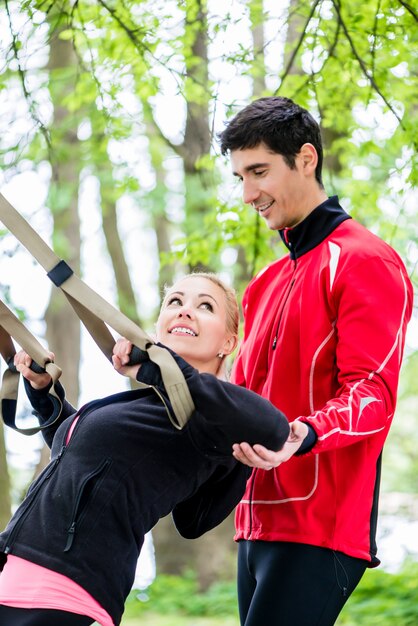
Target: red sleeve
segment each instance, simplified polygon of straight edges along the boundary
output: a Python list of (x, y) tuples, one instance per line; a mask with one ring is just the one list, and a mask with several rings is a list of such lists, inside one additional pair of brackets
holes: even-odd
[(299, 418), (312, 425), (318, 436), (313, 452), (320, 452), (351, 444), (380, 432), (385, 433), (395, 410), (397, 389), (407, 324), (412, 314), (413, 295), (411, 284), (404, 269), (394, 262), (377, 257), (345, 269), (335, 281), (333, 298), (336, 311), (336, 330), (338, 339), (336, 357), (340, 387), (337, 394), (323, 408), (312, 415)]

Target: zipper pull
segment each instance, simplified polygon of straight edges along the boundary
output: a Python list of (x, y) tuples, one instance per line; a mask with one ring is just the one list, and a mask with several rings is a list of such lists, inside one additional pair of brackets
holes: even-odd
[(74, 522), (73, 521), (67, 533), (67, 541), (66, 545), (64, 549), (64, 552), (68, 552), (70, 549), (73, 543), (75, 534), (76, 527), (76, 523)]
[(273, 342), (272, 346), (272, 350), (275, 350), (276, 349), (277, 341), (277, 336), (275, 336)]

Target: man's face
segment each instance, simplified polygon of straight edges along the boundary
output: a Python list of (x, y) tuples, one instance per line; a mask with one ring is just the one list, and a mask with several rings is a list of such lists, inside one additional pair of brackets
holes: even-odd
[(294, 170), (290, 168), (286, 163), (282, 155), (273, 152), (264, 145), (263, 143), (254, 148), (231, 151), (231, 162), (234, 175), (242, 181), (244, 202), (251, 205), (265, 220), (270, 229), (277, 230), (294, 226), (303, 220), (312, 207), (312, 198), (309, 190), (310, 186), (306, 174), (302, 152), (304, 147), (296, 157)]

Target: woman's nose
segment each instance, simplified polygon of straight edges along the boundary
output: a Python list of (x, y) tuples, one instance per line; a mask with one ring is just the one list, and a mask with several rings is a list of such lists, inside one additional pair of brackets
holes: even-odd
[(181, 307), (177, 313), (177, 316), (181, 318), (181, 317), (185, 317), (189, 319), (191, 319), (193, 318), (193, 314), (192, 309), (191, 309), (188, 307)]

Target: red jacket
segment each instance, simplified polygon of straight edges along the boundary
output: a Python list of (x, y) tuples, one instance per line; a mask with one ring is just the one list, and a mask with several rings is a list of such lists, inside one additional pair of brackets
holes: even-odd
[(246, 492), (236, 511), (236, 539), (297, 542), (326, 547), (378, 564), (375, 539), (381, 453), (395, 410), (398, 380), (406, 328), (412, 312), (413, 294), (411, 284), (401, 259), (393, 249), (346, 214), (334, 196), (318, 207), (297, 227), (280, 233), (291, 253), (262, 270), (250, 283), (243, 297), (244, 339), (234, 366), (233, 382), (254, 390), (270, 400), (292, 420), (299, 419), (311, 425), (318, 438), (309, 453), (293, 457), (273, 471), (254, 470), (247, 484)]

